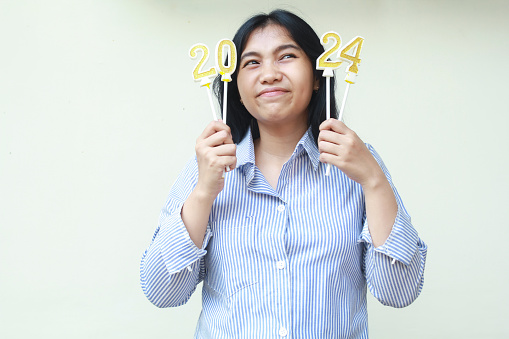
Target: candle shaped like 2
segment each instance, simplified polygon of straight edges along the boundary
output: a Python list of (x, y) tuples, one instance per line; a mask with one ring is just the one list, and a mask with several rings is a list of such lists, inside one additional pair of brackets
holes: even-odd
[(197, 59), (197, 51), (202, 51), (202, 56), (200, 60), (194, 69), (192, 74), (195, 81), (200, 82), (200, 86), (207, 88), (208, 97), (214, 120), (218, 120), (217, 116), (212, 99), (212, 93), (210, 87), (210, 83), (212, 82), (211, 77), (215, 76), (217, 73), (216, 69), (213, 67), (206, 71), (202, 71), (202, 67), (207, 61), (209, 57), (209, 49), (205, 44), (199, 43), (192, 46), (189, 52), (190, 57), (193, 59)]

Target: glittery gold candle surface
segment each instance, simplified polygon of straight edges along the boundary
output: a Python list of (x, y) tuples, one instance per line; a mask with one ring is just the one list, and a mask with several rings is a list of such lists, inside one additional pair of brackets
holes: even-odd
[(197, 50), (201, 50), (203, 54), (202, 57), (193, 71), (193, 79), (198, 80), (205, 77), (209, 77), (217, 73), (215, 68), (212, 67), (207, 71), (202, 72), (201, 69), (205, 63), (208, 59), (209, 55), (209, 51), (207, 46), (203, 44), (195, 44), (190, 50), (189, 54), (193, 59), (197, 57)]

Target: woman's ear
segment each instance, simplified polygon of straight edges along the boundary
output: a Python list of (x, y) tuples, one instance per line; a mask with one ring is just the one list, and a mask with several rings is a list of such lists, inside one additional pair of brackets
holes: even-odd
[(316, 93), (320, 87), (320, 83), (319, 79), (315, 78), (314, 83), (313, 91), (314, 90)]

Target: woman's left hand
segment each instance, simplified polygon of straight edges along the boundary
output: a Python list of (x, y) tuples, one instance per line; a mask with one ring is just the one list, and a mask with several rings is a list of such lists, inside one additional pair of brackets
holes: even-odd
[(345, 173), (348, 177), (366, 188), (374, 185), (382, 179), (385, 179), (385, 175), (373, 156), (364, 143), (353, 130), (349, 129), (344, 123), (335, 119), (328, 119), (321, 124), (319, 128), (318, 146), (320, 153), (320, 162), (331, 164), (335, 166)]

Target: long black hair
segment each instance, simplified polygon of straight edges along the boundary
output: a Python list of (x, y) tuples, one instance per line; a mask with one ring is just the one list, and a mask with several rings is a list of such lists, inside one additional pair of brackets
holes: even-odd
[[(251, 127), (253, 139), (258, 139), (259, 131), (257, 121), (247, 110), (241, 102), (237, 84), (237, 79), (240, 57), (252, 32), (259, 28), (263, 28), (272, 24), (280, 26), (286, 29), (292, 38), (307, 55), (313, 67), (316, 59), (325, 51), (315, 31), (302, 19), (293, 13), (279, 9), (267, 14), (259, 14), (252, 17), (239, 28), (233, 39), (237, 54), (237, 71), (232, 74), (232, 80), (228, 85), (227, 122), (231, 129), (234, 143), (239, 143), (243, 138), (249, 127)], [(326, 118), (326, 90), (325, 79), (322, 75), (323, 71), (314, 69), (314, 77), (320, 81), (319, 89), (312, 94), (308, 108), (308, 126), (311, 125), (311, 129), (315, 142), (317, 142), (319, 126)], [(215, 78), (213, 86), (214, 92), (218, 99), (221, 109), (223, 100), (223, 87), (219, 76)], [(334, 79), (332, 77), (330, 87), (330, 103), (331, 117), (337, 118), (337, 111), (334, 93)]]

